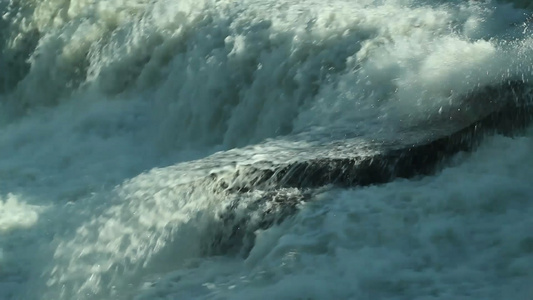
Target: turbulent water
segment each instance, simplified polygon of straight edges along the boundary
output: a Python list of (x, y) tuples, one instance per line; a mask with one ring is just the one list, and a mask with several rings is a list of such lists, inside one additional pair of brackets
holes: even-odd
[[(317, 163), (353, 157), (381, 157), (381, 146), (402, 148), (461, 128), (497, 109), (510, 97), (472, 96), (489, 87), (518, 99), (528, 92), (533, 73), (533, 8), (529, 1), (358, 0), (0, 0), (0, 269), (0, 300), (140, 299), (425, 299), (533, 299), (533, 127), (508, 135), (490, 134), (471, 152), (460, 152), (441, 164), (434, 173), (372, 185), (334, 184), (332, 164), (319, 181), (290, 181), (286, 166), (296, 163), (310, 167)], [(510, 88), (509, 82), (520, 82), (519, 92)], [(264, 173), (281, 175), (265, 182)]]

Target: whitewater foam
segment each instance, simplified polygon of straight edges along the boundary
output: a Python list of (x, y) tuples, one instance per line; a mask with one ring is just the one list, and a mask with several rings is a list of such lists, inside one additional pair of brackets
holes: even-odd
[(0, 199), (0, 231), (4, 233), (19, 228), (27, 228), (33, 226), (37, 222), (39, 213), (38, 212), (43, 209), (38, 207), (29, 205), (23, 202), (20, 202), (15, 195), (9, 194), (5, 200)]
[[(357, 189), (304, 190), (287, 188), (279, 190), (278, 199), (292, 198), (290, 213), (259, 200), (273, 195), (262, 189), (236, 195), (220, 189), (251, 165), (265, 166), (338, 153), (307, 137), (331, 139), (330, 131), (355, 136), (432, 124), (427, 121), (477, 117), (461, 112), (464, 96), (486, 86), (498, 86), (509, 81), (530, 82), (533, 50), (527, 1), (514, 1), (515, 6), (492, 1), (300, 1), (110, 1), (25, 0), (0, 2), (0, 245), (0, 299), (53, 299), (262, 298), (431, 299), (528, 299), (531, 261), (529, 160), (531, 133), (519, 138), (494, 137), (472, 155), (460, 155), (448, 169), (428, 178)], [(497, 107), (489, 97), (477, 97), (472, 107)], [(264, 212), (286, 216), (263, 225)]]
[(200, 261), (186, 268), (148, 280), (137, 299), (189, 298), (206, 299), (230, 297), (234, 299), (247, 299), (259, 297), (328, 299), (332, 298), (355, 299), (498, 299), (505, 297), (516, 299), (527, 299), (532, 291), (527, 287), (532, 275), (529, 268), (532, 262), (530, 229), (532, 225), (528, 216), (531, 212), (529, 174), (531, 170), (523, 165), (530, 160), (531, 134), (524, 138), (515, 139), (496, 137), (486, 144), (475, 155), (459, 157), (455, 166), (434, 177), (411, 181), (397, 181), (386, 185), (352, 190), (333, 190), (322, 193), (303, 207), (297, 215), (282, 224), (258, 232), (254, 246), (249, 256), (244, 260), (232, 257), (217, 257)]

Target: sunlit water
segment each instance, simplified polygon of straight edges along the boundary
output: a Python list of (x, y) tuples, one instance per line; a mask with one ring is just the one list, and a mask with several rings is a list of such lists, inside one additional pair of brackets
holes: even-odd
[[(533, 72), (533, 41), (529, 1), (359, 0), (316, 1), (312, 0), (149, 0), (7, 0), (0, 2), (0, 274), (0, 299), (32, 300), (91, 299), (499, 299), (533, 300), (533, 128), (512, 138), (498, 135), (488, 137), (474, 153), (459, 153), (434, 175), (364, 187), (281, 188), (271, 191), (259, 189), (240, 193), (224, 193), (220, 183), (246, 173), (243, 166), (258, 165), (272, 168), (287, 161), (336, 156), (335, 148), (319, 147), (315, 138), (329, 132), (394, 134), (396, 128), (413, 128), (445, 115), (451, 123), (467, 116), (457, 111), (465, 95), (480, 88), (512, 81), (530, 82)], [(256, 202), (266, 196), (292, 200), (289, 214), (275, 204)], [(264, 212), (281, 218), (264, 227)], [(359, 154), (369, 150), (363, 147), (350, 149)], [(234, 236), (234, 227), (242, 227), (241, 236)], [(234, 215), (228, 222), (228, 208)]]

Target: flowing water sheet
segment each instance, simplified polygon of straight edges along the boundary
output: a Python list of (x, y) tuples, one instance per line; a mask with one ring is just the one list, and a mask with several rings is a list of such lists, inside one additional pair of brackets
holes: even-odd
[(135, 299), (447, 299), (533, 299), (533, 186), (533, 130), (529, 125), (531, 119), (533, 59), (532, 7), (529, 1), (389, 0), (238, 0), (6, 0), (0, 4), (0, 300)]

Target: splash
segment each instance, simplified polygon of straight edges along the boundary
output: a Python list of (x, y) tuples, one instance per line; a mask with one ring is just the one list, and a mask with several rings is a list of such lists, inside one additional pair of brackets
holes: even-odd
[(36, 224), (38, 220), (39, 212), (42, 211), (42, 208), (33, 205), (29, 205), (25, 203), (20, 201), (15, 195), (9, 194), (5, 200), (0, 199), (0, 232), (4, 234), (10, 231), (21, 228), (27, 228), (31, 227)]
[[(3, 203), (12, 246), (4, 248), (4, 267), (0, 278), (11, 284), (0, 297), (15, 299), (129, 299), (151, 295), (150, 282), (173, 297), (185, 290), (191, 297), (217, 297), (202, 289), (220, 291), (217, 287), (237, 288), (243, 298), (260, 290), (239, 290), (238, 280), (227, 274), (227, 282), (212, 280), (232, 267), (252, 275), (244, 279), (260, 284), (282, 282), (283, 272), (301, 275), (316, 255), (338, 252), (340, 257), (354, 255), (347, 238), (337, 245), (334, 233), (320, 234), (320, 209), (300, 213), (310, 199), (321, 203), (322, 191), (289, 184), (272, 193), (268, 188), (245, 190), (257, 179), (249, 166), (272, 173), (275, 166), (335, 157), (344, 159), (350, 151), (376, 156), (375, 148), (333, 141), (368, 136), (401, 137), (401, 129), (425, 129), (440, 124), (447, 128), (469, 124), (488, 111), (505, 104), (494, 96), (467, 97), (482, 89), (518, 82), (528, 87), (532, 72), (533, 44), (525, 2), (512, 4), (489, 1), (346, 1), (213, 1), (119, 1), (13, 0), (0, 2), (0, 195), (16, 194), (18, 199)], [(362, 280), (362, 291), (393, 290), (399, 293), (408, 289), (398, 281)], [(399, 180), (385, 187), (371, 187), (381, 196), (376, 205), (386, 206), (387, 188), (400, 191), (418, 184)], [(190, 275), (186, 282), (164, 277), (175, 271)], [(292, 251), (290, 240), (300, 235), (301, 247), (310, 251)], [(530, 275), (516, 263), (513, 274), (522, 279)], [(373, 255), (362, 250), (362, 257), (382, 260), (386, 251)], [(348, 288), (337, 295), (346, 299), (357, 294)], [(409, 259), (401, 255), (390, 263), (397, 266)], [(428, 281), (401, 273), (422, 286)], [(358, 218), (354, 209), (343, 216), (350, 220)], [(453, 188), (441, 182), (440, 186), (453, 197)], [(510, 156), (508, 147), (492, 157)], [(288, 213), (276, 202), (290, 202)], [(352, 190), (338, 202), (346, 206)], [(528, 239), (524, 236), (523, 251), (528, 252)], [(473, 275), (481, 286), (489, 281)], [(274, 216), (263, 226), (264, 214)], [(367, 197), (363, 189), (352, 197)], [(38, 255), (22, 249), (33, 249), (38, 245)], [(279, 262), (289, 268), (268, 267)], [(201, 267), (216, 266), (212, 274)], [(283, 230), (297, 233), (283, 238)], [(503, 140), (503, 145), (515, 145), (511, 140)], [(241, 190), (240, 197), (227, 190)], [(390, 265), (375, 272), (382, 275)], [(483, 169), (472, 176), (485, 176)], [(51, 207), (43, 212), (35, 207)], [(241, 253), (251, 253), (249, 261)]]

